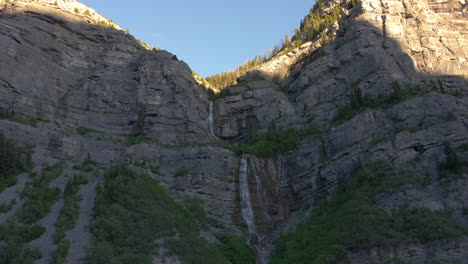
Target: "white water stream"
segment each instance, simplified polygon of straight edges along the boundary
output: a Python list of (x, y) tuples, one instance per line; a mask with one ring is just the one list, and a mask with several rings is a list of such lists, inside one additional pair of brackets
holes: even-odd
[(216, 137), (214, 131), (214, 126), (213, 109), (213, 101), (210, 101), (209, 108), (209, 114), (208, 119), (210, 130), (210, 134), (214, 137)]
[(255, 226), (253, 212), (250, 197), (248, 179), (248, 163), (249, 155), (243, 154), (240, 159), (239, 176), (240, 201), (241, 206), (241, 210), (242, 216), (247, 226), (250, 235), (255, 233)]

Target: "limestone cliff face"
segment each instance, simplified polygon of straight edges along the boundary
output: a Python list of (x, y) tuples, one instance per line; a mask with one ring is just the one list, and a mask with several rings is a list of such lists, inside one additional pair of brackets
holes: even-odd
[[(263, 255), (257, 262), (264, 263), (271, 252), (271, 243), (277, 232), (294, 223), (294, 213), (307, 205), (315, 205), (335, 190), (339, 177), (349, 176), (357, 164), (384, 159), (401, 168), (428, 172), (434, 180), (430, 188), (417, 192), (409, 189), (398, 197), (382, 197), (382, 208), (389, 210), (406, 200), (411, 206), (452, 210), (460, 221), (467, 223), (460, 210), (467, 207), (467, 174), (443, 184), (451, 190), (448, 196), (441, 195), (440, 183), (437, 179), (437, 165), (444, 157), (444, 142), (448, 140), (455, 148), (468, 143), (467, 58), (468, 10), (465, 1), (392, 1), (362, 0), (351, 6), (351, 1), (324, 1), (324, 12), (328, 12), (337, 5), (341, 7), (342, 18), (325, 31), (334, 39), (326, 44), (320, 37), (286, 54), (274, 58), (242, 78), (237, 86), (225, 88), (231, 94), (212, 103), (213, 136), (210, 131), (210, 104), (204, 90), (192, 76), (191, 69), (169, 52), (145, 49), (130, 35), (104, 24), (110, 23), (90, 8), (89, 14), (83, 14), (86, 7), (75, 1), (32, 1), (0, 1), (0, 107), (3, 112), (14, 112), (24, 119), (37, 121), (37, 126), (26, 125), (14, 119), (0, 120), (0, 131), (10, 138), (35, 145), (34, 161), (37, 165), (68, 157), (71, 164), (79, 164), (88, 154), (103, 168), (122, 162), (130, 163), (151, 174), (179, 201), (199, 199), (209, 216), (221, 222), (223, 226), (210, 232), (226, 232), (238, 234), (247, 230), (239, 198), (239, 155), (214, 141), (225, 140), (235, 145), (247, 141), (255, 131), (262, 132), (273, 123), (280, 128), (292, 127), (300, 129), (313, 125), (324, 133), (320, 138), (305, 138), (296, 150), (269, 158), (260, 158), (250, 155), (247, 172), (256, 233), (252, 242)], [(396, 82), (404, 89), (431, 86), (434, 92), (421, 94), (384, 108), (375, 107), (358, 113), (347, 121), (335, 122), (340, 108), (348, 104), (352, 88), (359, 87), (363, 94), (388, 95), (392, 93)], [(425, 263), (429, 247), (443, 255), (444, 246), (432, 245), (415, 245), (417, 258), (402, 249), (395, 249), (396, 253), (415, 263)], [(369, 263), (384, 258), (386, 253), (377, 250), (373, 253), (354, 252), (348, 256), (352, 263)], [(89, 247), (89, 241), (71, 245), (73, 260), (84, 257), (85, 251), (77, 249)], [(52, 246), (43, 245), (41, 263), (46, 262)], [(462, 244), (462, 257), (466, 255), (466, 238)], [(409, 168), (409, 161), (419, 160), (417, 166)], [(466, 161), (468, 154), (465, 149), (459, 155)], [(176, 173), (184, 167), (185, 174)], [(157, 172), (150, 167), (160, 167)]]
[(81, 20), (91, 24), (102, 25), (107, 27), (111, 27), (116, 29), (121, 30), (121, 28), (110, 20), (100, 14), (96, 11), (90, 7), (86, 5), (75, 0), (14, 0), (10, 1), (4, 0), (0, 0), (0, 4), (5, 9), (17, 10), (21, 8), (25, 8), (29, 10), (46, 11), (50, 13), (58, 14), (61, 16), (66, 16), (68, 20)]
[[(9, 66), (3, 68), (1, 79), (8, 90), (3, 90), (2, 108), (12, 111), (22, 111), (29, 115), (50, 119), (58, 118), (66, 122), (73, 121), (82, 127), (93, 127), (109, 134), (119, 135), (145, 133), (152, 137), (177, 143), (196, 138), (195, 134), (204, 134), (205, 126), (199, 122), (198, 118), (206, 118), (206, 108), (207, 100), (204, 92), (191, 77), (191, 71), (185, 63), (179, 62), (175, 56), (163, 51), (148, 51), (139, 45), (133, 37), (121, 31), (92, 24), (82, 17), (56, 10), (54, 6), (30, 5), (20, 5), (15, 2), (3, 9), (2, 22), (2, 63)], [(170, 134), (163, 132), (162, 123), (172, 126)]]
[[(282, 156), (282, 160), (276, 166), (285, 168), (284, 179), (280, 186), (290, 199), (289, 208), (296, 210), (325, 198), (335, 189), (340, 177), (349, 175), (358, 163), (380, 160), (387, 160), (397, 167), (411, 170), (415, 173), (426, 171), (437, 178), (437, 165), (444, 159), (443, 148), (445, 140), (457, 147), (467, 142), (467, 115), (468, 103), (465, 97), (468, 91), (466, 62), (468, 18), (466, 3), (457, 1), (362, 1), (353, 6), (348, 1), (324, 1), (323, 13), (339, 4), (344, 16), (325, 31), (334, 39), (325, 45), (320, 37), (284, 55), (276, 57), (262, 65), (240, 80), (240, 86), (225, 88), (236, 95), (216, 101), (218, 134), (222, 138), (244, 139), (252, 131), (264, 128), (274, 121), (280, 128), (293, 126), (300, 128), (310, 125), (318, 127), (324, 132), (324, 138), (301, 144), (299, 150)], [(435, 87), (434, 92), (420, 95), (389, 107), (369, 109), (342, 123), (336, 124), (338, 110), (349, 103), (353, 88), (358, 87), (364, 94), (377, 95), (390, 95), (396, 82), (405, 89), (417, 89), (421, 87)], [(451, 193), (448, 197), (440, 197), (435, 190), (446, 183), (436, 181), (432, 187), (418, 194), (418, 199), (404, 197), (412, 206), (457, 211), (458, 219), (466, 224), (466, 219), (460, 215), (460, 209), (466, 207), (466, 202), (457, 201), (457, 197), (467, 198), (465, 188), (467, 179), (465, 173), (463, 178), (448, 182)], [(433, 245), (415, 246), (416, 252), (412, 257), (410, 250), (398, 249), (393, 253), (374, 252), (372, 257), (365, 253), (350, 256), (351, 263), (370, 263), (384, 259), (393, 254), (413, 263), (422, 263), (429, 258), (424, 248), (432, 248), (439, 259), (445, 258), (444, 250)], [(384, 208), (398, 207), (402, 201), (389, 199), (381, 203)], [(456, 259), (455, 252), (464, 246), (459, 243), (450, 254)], [(421, 161), (415, 168), (410, 169), (410, 163), (415, 160)]]

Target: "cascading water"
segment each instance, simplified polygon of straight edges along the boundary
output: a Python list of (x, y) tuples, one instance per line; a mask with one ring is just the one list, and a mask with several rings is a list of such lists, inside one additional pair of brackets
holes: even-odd
[(254, 162), (252, 158), (249, 155), (249, 158), (248, 158), (251, 164), (253, 173), (255, 178), (256, 183), (257, 199), (259, 206), (262, 210), (264, 217), (269, 220), (270, 217), (269, 216), (263, 203), (263, 199), (261, 191), (263, 190), (263, 188), (262, 183), (258, 174), (257, 173), (256, 167)]
[(255, 234), (255, 226), (253, 212), (250, 197), (248, 179), (248, 163), (249, 155), (243, 154), (240, 159), (239, 176), (240, 201), (241, 206), (241, 210), (242, 216), (246, 224), (248, 229), (249, 235)]
[(214, 131), (214, 126), (213, 109), (213, 101), (210, 101), (209, 108), (209, 114), (208, 119), (210, 130), (210, 132), (211, 136), (216, 137)]
[[(247, 226), (249, 238), (249, 241), (254, 248), (257, 250), (257, 255), (256, 264), (267, 264), (268, 262), (270, 249), (269, 248), (271, 243), (267, 240), (265, 236), (257, 232), (255, 226), (253, 210), (251, 202), (249, 189), (248, 178), (248, 164), (250, 160), (256, 183), (257, 198), (259, 203), (262, 201), (261, 196), (261, 192), (262, 186), (260, 178), (257, 174), (255, 164), (248, 154), (243, 154), (240, 159), (239, 178), (239, 182), (241, 209), (242, 216)], [(264, 214), (268, 215), (267, 214), (264, 206), (259, 204), (264, 210)]]

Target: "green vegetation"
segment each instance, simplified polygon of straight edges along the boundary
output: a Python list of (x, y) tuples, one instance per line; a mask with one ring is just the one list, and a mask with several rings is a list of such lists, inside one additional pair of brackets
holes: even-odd
[(152, 166), (149, 166), (150, 171), (154, 174), (159, 174), (160, 172), (160, 166), (150, 165)]
[(0, 109), (0, 119), (3, 119), (22, 124), (34, 127), (37, 127), (38, 121), (44, 122), (47, 123), (51, 120), (47, 120), (40, 117), (33, 117), (27, 116), (23, 114), (12, 111), (5, 110), (1, 108)]
[(83, 14), (87, 16), (91, 16), (91, 14), (88, 8)]
[(384, 248), (397, 247), (410, 243), (426, 243), (438, 239), (458, 237), (467, 234), (467, 230), (451, 218), (450, 214), (444, 211), (433, 211), (421, 208), (411, 208), (404, 206), (390, 214), (377, 206), (376, 196), (384, 192), (398, 192), (402, 186), (426, 184), (425, 177), (421, 175), (405, 174), (382, 162), (378, 162), (367, 166), (358, 168), (351, 179), (342, 182), (336, 192), (328, 199), (320, 202), (318, 208), (313, 209), (309, 217), (304, 221), (292, 232), (282, 237), (277, 241), (276, 250), (271, 263), (301, 263), (316, 264), (335, 263), (342, 259), (348, 251), (365, 250), (377, 247)]
[[(12, 141), (8, 139), (0, 132), (0, 192), (6, 188), (15, 185), (17, 179), (16, 175), (22, 172), (30, 169), (32, 164), (31, 159), (31, 148), (20, 148)], [(25, 159), (24, 162), (19, 161), (22, 155)]]
[(83, 136), (91, 132), (96, 132), (96, 130), (90, 128), (84, 127), (78, 127), (76, 130), (79, 135)]
[[(73, 166), (73, 169), (78, 170), (84, 172), (92, 172), (95, 168), (96, 164), (97, 164), (95, 160), (92, 159), (89, 153), (88, 153), (86, 157), (81, 165), (82, 166), (77, 165)], [(85, 173), (83, 177), (87, 177)]]
[(156, 141), (154, 139), (150, 137), (145, 135), (146, 134), (141, 134), (139, 135), (131, 136), (127, 137), (126, 144), (129, 146), (145, 143), (152, 142)]
[(208, 94), (208, 98), (210, 101), (214, 101), (230, 96), (239, 95), (239, 93), (233, 92), (229, 91), (231, 90), (225, 89), (222, 90), (218, 93), (214, 93), (214, 91), (210, 89), (207, 89), (206, 91)]
[(423, 87), (419, 86), (415, 86), (404, 89), (402, 89), (398, 83), (394, 83), (392, 93), (388, 95), (381, 94), (376, 96), (368, 94), (363, 94), (360, 88), (357, 85), (358, 81), (352, 84), (349, 90), (350, 90), (349, 97), (350, 103), (338, 109), (338, 113), (333, 122), (338, 125), (351, 119), (358, 114), (369, 108), (373, 109), (380, 108), (387, 108), (414, 97), (422, 95), (431, 92), (435, 92), (440, 91), (435, 86)]
[[(230, 263), (216, 246), (209, 243), (200, 237), (196, 218), (191, 212), (173, 200), (157, 182), (147, 175), (137, 173), (128, 167), (123, 165), (108, 170), (105, 177), (104, 187), (98, 187), (95, 205), (95, 212), (91, 227), (93, 237), (93, 247), (89, 252), (86, 262), (90, 264), (99, 263), (151, 263), (152, 256), (159, 246), (167, 248), (169, 252), (178, 256), (183, 263), (211, 263), (215, 264)], [(154, 241), (162, 241), (159, 245)]]
[(115, 29), (115, 27), (112, 21), (106, 22), (108, 21), (102, 20), (98, 22), (100, 23), (99, 24), (105, 27)]
[(148, 50), (152, 50), (155, 48), (153, 47), (139, 39), (137, 39), (137, 42), (142, 46)]
[(240, 145), (235, 148), (238, 153), (248, 153), (253, 154), (259, 157), (271, 157), (278, 154), (285, 153), (297, 148), (301, 141), (301, 136), (297, 130), (292, 128), (284, 130), (279, 130), (271, 126), (266, 133), (260, 134), (256, 134), (252, 135), (248, 143)]
[(326, 8), (322, 0), (318, 0), (314, 6), (314, 7), (310, 9), (309, 13), (301, 22), (299, 28), (295, 30), (295, 35), (294, 33), (293, 39), (306, 41), (314, 41), (319, 35), (325, 43), (331, 39), (325, 33), (328, 28), (340, 19), (343, 15), (340, 4), (336, 4), (329, 12), (323, 12)]
[(176, 171), (174, 176), (177, 177), (182, 177), (187, 175), (190, 174), (190, 170), (185, 167), (182, 167), (180, 168)]
[(377, 137), (371, 140), (370, 145), (376, 145), (380, 143), (384, 142), (388, 140), (388, 137), (386, 136), (381, 136)]
[(65, 165), (63, 162), (59, 162), (53, 166), (45, 165), (39, 178), (27, 183), (20, 196), (28, 199), (19, 209), (16, 214), (20, 221), (27, 224), (31, 224), (42, 218), (49, 213), (51, 207), (59, 197), (60, 189), (56, 187), (49, 187), (49, 183), (60, 175)]
[(10, 201), (10, 203), (5, 203), (5, 202), (1, 204), (0, 205), (0, 213), (4, 213), (10, 211), (16, 203), (16, 202), (15, 198), (14, 200)]
[(74, 11), (75, 13), (79, 14), (80, 12), (78, 8), (75, 8)]
[(31, 264), (35, 260), (41, 257), (40, 253), (36, 250), (31, 250), (26, 247), (25, 244), (41, 236), (45, 231), (45, 227), (38, 225), (29, 226), (16, 223), (15, 219), (10, 219), (5, 223), (0, 225), (0, 241), (3, 241), (0, 245), (0, 263), (18, 263)]
[[(349, 96), (350, 102), (346, 105), (338, 109), (338, 113), (334, 120), (335, 125), (341, 124), (353, 118), (353, 117), (367, 109), (388, 108), (392, 106), (415, 97), (423, 95), (432, 92), (445, 94), (449, 94), (453, 96), (460, 96), (460, 94), (448, 92), (438, 86), (433, 82), (428, 86), (421, 86), (417, 85), (406, 88), (401, 88), (398, 82), (393, 83), (393, 91), (389, 94), (378, 94), (380, 95), (363, 94), (360, 88), (358, 87), (358, 83), (362, 81), (364, 77), (351, 84), (349, 91)], [(406, 130), (414, 132), (425, 128), (421, 126), (411, 128), (402, 128), (402, 130)], [(457, 120), (453, 113), (449, 113), (447, 117), (448, 122), (449, 121)]]
[(297, 148), (303, 139), (317, 140), (323, 138), (323, 134), (321, 130), (312, 125), (302, 130), (298, 130), (293, 128), (282, 130), (277, 129), (273, 124), (268, 129), (266, 133), (252, 135), (247, 143), (232, 148), (240, 154), (248, 153), (256, 155), (256, 156), (265, 158), (288, 152)]
[(247, 242), (244, 238), (232, 235), (227, 235), (220, 238), (221, 245), (221, 249), (224, 254), (227, 258), (232, 264), (255, 264), (256, 257), (255, 252), (247, 243)]
[(462, 210), (462, 214), (465, 216), (468, 216), (468, 207), (464, 207)]
[(69, 240), (64, 240), (60, 242), (56, 250), (52, 252), (51, 257), (52, 255), (52, 264), (65, 264), (66, 262), (66, 258), (68, 254), (69, 249), (71, 244)]
[(237, 84), (237, 78), (247, 73), (247, 72), (269, 60), (270, 56), (264, 55), (262, 56), (257, 56), (252, 60), (248, 60), (242, 65), (237, 66), (234, 71), (229, 71), (218, 74), (212, 75), (204, 79), (217, 88), (222, 88), (230, 86)]
[(54, 242), (59, 243), (65, 236), (66, 230), (73, 228), (78, 218), (79, 214), (79, 201), (81, 198), (77, 193), (79, 189), (79, 185), (88, 183), (87, 179), (86, 174), (79, 174), (74, 176), (71, 180), (69, 180), (64, 191), (64, 204), (60, 211), (59, 216), (55, 225), (56, 229), (56, 233), (54, 237)]
[(465, 151), (464, 152), (468, 151), (468, 143), (467, 143), (460, 145), (457, 149), (461, 151)]
[[(295, 34), (292, 38), (287, 35), (282, 39), (279, 45), (275, 45), (268, 53), (261, 56), (256, 56), (253, 60), (248, 60), (242, 65), (237, 66), (235, 70), (221, 73), (206, 78), (207, 81), (219, 89), (226, 87), (235, 85), (237, 82), (237, 78), (243, 75), (276, 56), (280, 56), (284, 55), (300, 46), (305, 42), (315, 40), (319, 35), (322, 39), (323, 44), (328, 43), (331, 39), (331, 37), (327, 35), (326, 30), (341, 18), (344, 14), (341, 10), (341, 5), (337, 4), (328, 12), (324, 12), (325, 7), (323, 1), (319, 0), (310, 11), (308, 15), (302, 20), (299, 28), (295, 30)], [(322, 57), (323, 53), (318, 54)]]
[(462, 173), (463, 169), (463, 164), (459, 157), (457, 153), (448, 142), (445, 142), (444, 146), (444, 150), (446, 158), (445, 162), (441, 162), (438, 167), (439, 175), (442, 179), (443, 178), (447, 177), (449, 172), (451, 172), (453, 176), (454, 175), (459, 175)]

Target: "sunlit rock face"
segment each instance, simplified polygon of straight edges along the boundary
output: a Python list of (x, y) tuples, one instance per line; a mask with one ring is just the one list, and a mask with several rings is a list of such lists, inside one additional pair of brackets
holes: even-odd
[[(357, 164), (385, 160), (400, 168), (407, 168), (410, 161), (419, 160), (412, 171), (427, 171), (435, 180), (439, 162), (444, 159), (444, 141), (456, 148), (468, 142), (467, 53), (468, 11), (465, 1), (388, 1), (364, 0), (351, 7), (348, 1), (325, 1), (323, 12), (328, 12), (336, 5), (342, 5), (343, 17), (326, 30), (333, 40), (325, 44), (320, 37), (273, 59), (240, 78), (237, 86), (225, 88), (229, 95), (210, 102), (205, 91), (192, 76), (192, 70), (170, 52), (145, 49), (131, 36), (87, 6), (73, 0), (2, 1), (0, 5), (0, 104), (2, 111), (15, 112), (37, 121), (36, 127), (8, 119), (0, 121), (0, 132), (18, 141), (35, 145), (34, 162), (38, 165), (67, 158), (73, 167), (89, 155), (102, 168), (125, 162), (152, 175), (179, 202), (199, 200), (208, 215), (222, 224), (206, 232), (205, 236), (216, 242), (213, 233), (246, 234), (259, 253), (258, 263), (268, 263), (274, 240), (280, 232), (297, 223), (297, 212), (307, 206), (315, 206), (335, 190), (339, 181), (351, 175)], [(409, 190), (397, 197), (381, 197), (380, 204), (386, 211), (398, 206), (405, 200), (410, 206), (454, 210), (458, 219), (467, 223), (459, 211), (467, 207), (466, 172), (461, 178), (447, 183), (450, 194), (444, 197), (437, 181), (432, 188), (421, 191)], [(312, 126), (322, 133), (305, 135), (296, 148), (268, 157), (257, 157), (253, 154), (241, 155), (231, 146), (249, 142), (253, 134), (266, 132), (272, 126), (302, 130)], [(358, 86), (363, 94), (391, 95), (397, 84), (403, 89), (431, 86), (431, 91), (385, 107), (369, 107), (346, 120), (336, 121), (340, 109), (350, 103), (350, 90)], [(384, 252), (353, 252), (349, 259), (354, 263), (367, 263), (386, 256)], [(444, 245), (419, 245), (414, 247), (418, 258), (405, 258), (416, 263), (427, 255), (431, 247), (443, 253)], [(45, 257), (52, 249), (52, 245), (45, 244), (42, 248)], [(87, 249), (91, 243), (86, 240), (79, 245)], [(94, 199), (85, 199), (91, 209)], [(459, 155), (466, 161), (466, 150)], [(100, 175), (93, 185), (103, 181)], [(78, 260), (81, 250), (73, 258)]]

